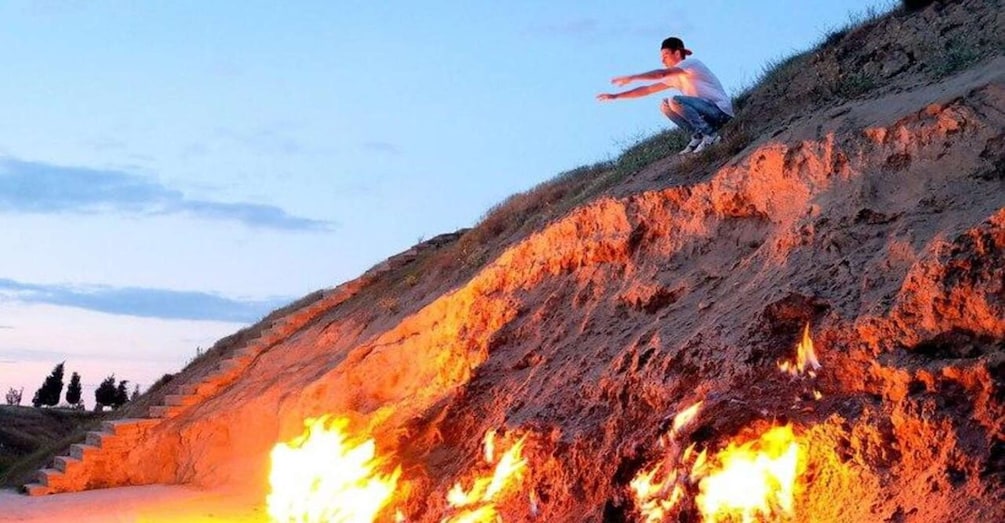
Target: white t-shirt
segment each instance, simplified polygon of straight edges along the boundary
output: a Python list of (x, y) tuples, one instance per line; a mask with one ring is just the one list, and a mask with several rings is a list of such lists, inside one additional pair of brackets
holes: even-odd
[(684, 70), (687, 74), (674, 74), (661, 81), (670, 87), (678, 89), (683, 95), (702, 98), (710, 101), (731, 117), (735, 116), (730, 99), (726, 94), (721, 84), (715, 75), (698, 59), (687, 58), (677, 64), (676, 68)]

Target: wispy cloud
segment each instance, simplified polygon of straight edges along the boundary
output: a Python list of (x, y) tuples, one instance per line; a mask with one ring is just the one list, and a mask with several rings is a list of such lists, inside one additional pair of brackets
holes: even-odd
[(108, 211), (147, 215), (182, 214), (204, 219), (237, 221), (247, 226), (297, 231), (323, 231), (331, 229), (332, 223), (292, 215), (278, 207), (253, 203), (230, 203), (191, 199), (178, 190), (172, 189), (145, 177), (118, 170), (102, 170), (79, 167), (70, 167), (23, 161), (8, 157), (0, 157), (0, 212), (41, 213), (93, 212)]
[(259, 319), (269, 312), (292, 300), (288, 298), (280, 298), (257, 301), (245, 301), (232, 299), (208, 293), (145, 288), (96, 286), (46, 285), (26, 283), (0, 278), (0, 300), (9, 299), (27, 303), (40, 303), (79, 308), (113, 314), (166, 319), (210, 320), (236, 322), (250, 322)]

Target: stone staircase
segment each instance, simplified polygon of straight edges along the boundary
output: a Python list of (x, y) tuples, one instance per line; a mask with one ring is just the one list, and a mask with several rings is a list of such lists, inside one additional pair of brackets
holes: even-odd
[(57, 456), (50, 467), (36, 472), (36, 482), (24, 486), (25, 493), (33, 496), (61, 492), (71, 492), (110, 486), (115, 475), (108, 473), (116, 468), (122, 455), (137, 441), (145, 437), (150, 430), (162, 421), (158, 419), (122, 419), (102, 422), (102, 430), (88, 432), (84, 443), (70, 445), (69, 455)]
[(23, 485), (23, 493), (33, 496), (134, 484), (129, 480), (128, 471), (119, 470), (126, 454), (153, 429), (166, 420), (177, 416), (215, 395), (236, 380), (260, 354), (287, 338), (319, 316), (352, 296), (365, 285), (365, 281), (353, 280), (324, 293), (320, 299), (275, 321), (255, 338), (233, 350), (217, 363), (215, 369), (196, 382), (181, 385), (174, 394), (165, 395), (162, 404), (150, 408), (147, 418), (122, 419), (102, 422), (102, 430), (87, 432), (85, 442), (71, 445), (67, 455), (56, 456), (50, 466), (35, 473), (35, 482)]

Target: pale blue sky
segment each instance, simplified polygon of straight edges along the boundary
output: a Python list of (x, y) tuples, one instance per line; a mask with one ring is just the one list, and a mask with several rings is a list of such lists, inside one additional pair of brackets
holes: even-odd
[[(99, 365), (105, 353), (132, 355), (109, 364), (109, 371), (145, 384), (161, 373), (177, 370), (195, 351), (290, 299), (348, 279), (422, 238), (472, 225), (492, 204), (571, 168), (615, 157), (623, 147), (670, 124), (657, 112), (658, 98), (598, 104), (593, 96), (611, 90), (610, 77), (659, 67), (659, 41), (678, 34), (733, 94), (754, 80), (767, 62), (808, 48), (867, 8), (888, 9), (890, 0), (637, 2), (567, 0), (546, 2), (190, 1), (12, 0), (0, 4), (0, 246), (0, 391), (24, 384), (28, 399), (61, 353)], [(101, 336), (128, 324), (150, 330), (145, 336), (109, 336), (109, 345), (80, 351), (57, 333), (69, 316)], [(85, 376), (85, 382), (99, 382), (103, 376)]]

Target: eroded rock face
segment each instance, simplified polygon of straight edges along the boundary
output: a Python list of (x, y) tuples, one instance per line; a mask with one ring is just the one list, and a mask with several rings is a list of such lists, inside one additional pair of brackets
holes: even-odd
[[(511, 247), (465, 284), (392, 322), (350, 300), (256, 357), (241, 378), (217, 395), (163, 424), (125, 460), (149, 475), (135, 482), (185, 482), (263, 490), (271, 447), (300, 433), (305, 418), (329, 413), (349, 417), (355, 430), (370, 434), (403, 465), (402, 487), (394, 505), (415, 521), (438, 521), (445, 511), (445, 494), (478, 460), (481, 436), (491, 428), (508, 441), (524, 435), (529, 466), (521, 491), (498, 506), (507, 520), (528, 520), (531, 491), (542, 522), (635, 518), (628, 483), (643, 466), (661, 460), (660, 439), (679, 410), (703, 400), (701, 414), (679, 437), (715, 450), (735, 437), (786, 421), (808, 441), (807, 471), (796, 501), (798, 521), (987, 521), (1003, 519), (1005, 433), (1005, 188), (1002, 175), (1005, 93), (1000, 59), (989, 74), (951, 92), (934, 87), (869, 102), (908, 107), (886, 123), (857, 127), (855, 110), (842, 117), (805, 122), (776, 138), (762, 140), (703, 181), (595, 201)], [(794, 378), (778, 370), (776, 363), (791, 356), (804, 325), (809, 324), (823, 367), (815, 378)], [(691, 490), (677, 517), (694, 520)]]

